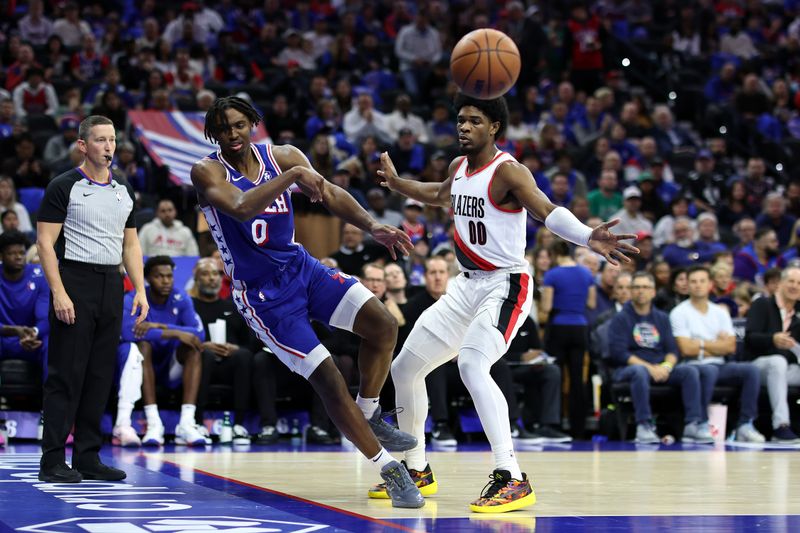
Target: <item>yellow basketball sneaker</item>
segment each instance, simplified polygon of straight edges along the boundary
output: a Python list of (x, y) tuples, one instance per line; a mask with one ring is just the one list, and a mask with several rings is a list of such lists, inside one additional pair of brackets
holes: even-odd
[(486, 513), (502, 513), (520, 509), (532, 505), (536, 502), (536, 496), (526, 474), (522, 472), (522, 480), (513, 479), (507, 470), (494, 470), (490, 477), (491, 481), (485, 487), (481, 497), (471, 503), (470, 508), (473, 512)]
[[(408, 470), (411, 478), (415, 483), (421, 494), (424, 497), (430, 496), (436, 494), (438, 490), (438, 485), (429, 464), (421, 471), (407, 468), (405, 461), (401, 461), (402, 465)], [(385, 483), (381, 483), (372, 487), (368, 492), (369, 498), (378, 499), (389, 499)]]

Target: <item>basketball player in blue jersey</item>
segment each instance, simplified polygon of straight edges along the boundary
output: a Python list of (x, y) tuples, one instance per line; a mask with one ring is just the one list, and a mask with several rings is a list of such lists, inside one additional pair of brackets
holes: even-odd
[[(383, 185), (412, 199), (432, 205), (452, 209), (455, 229), (456, 256), (462, 273), (451, 282), (446, 293), (418, 319), (391, 368), (398, 404), (406, 408), (398, 417), (400, 428), (418, 437), (419, 445), (406, 452), (404, 464), (423, 495), (433, 495), (439, 488), (425, 457), (424, 428), (428, 407), (425, 376), (457, 355), (460, 374), (471, 396), (491, 446), (496, 466), (482, 495), (469, 505), (474, 512), (498, 513), (515, 510), (535, 503), (535, 494), (528, 478), (521, 470), (514, 453), (506, 399), (490, 375), (490, 368), (506, 351), (530, 310), (532, 285), (525, 256), (525, 233), (527, 213), (542, 221), (555, 234), (578, 245), (587, 246), (614, 264), (619, 260), (630, 261), (624, 252), (637, 253), (637, 249), (621, 240), (634, 239), (635, 235), (614, 235), (609, 230), (618, 220), (605, 223), (593, 229), (583, 224), (566, 208), (554, 206), (538, 188), (529, 170), (495, 145), (508, 124), (508, 110), (504, 99), (481, 100), (458, 95), (455, 101), (459, 145), (463, 156), (455, 158), (449, 166), (449, 176), (443, 183), (424, 183), (400, 178), (387, 153), (381, 155)], [(386, 486), (380, 484), (369, 491), (370, 498), (387, 498)]]
[[(295, 146), (251, 145), (251, 131), (262, 119), (250, 104), (235, 96), (216, 100), (205, 117), (206, 137), (219, 144), (219, 150), (195, 164), (190, 174), (211, 233), (219, 249), (226, 272), (232, 279), (232, 300), (258, 338), (292, 370), (306, 378), (320, 396), (337, 428), (370, 460), (385, 481), (394, 507), (421, 507), (425, 502), (406, 470), (387, 450), (402, 451), (417, 446), (417, 440), (382, 421), (378, 398), (390, 366), (397, 333), (397, 321), (378, 300), (358, 280), (321, 264), (294, 240), (293, 214), (289, 188), (295, 182), (312, 201), (320, 202), (335, 215), (369, 233), (396, 258), (398, 252), (405, 254), (411, 250), (410, 238), (398, 228), (378, 223), (344, 190), (324, 179)], [(343, 379), (328, 352), (311, 329), (310, 318), (357, 334), (363, 339), (359, 350), (360, 390), (354, 403)]]
[(204, 327), (194, 308), (191, 298), (183, 291), (174, 287), (174, 273), (175, 264), (169, 256), (151, 256), (144, 265), (144, 276), (148, 283), (146, 291), (147, 300), (150, 305), (148, 314), (143, 322), (136, 324), (129, 312), (133, 303), (133, 294), (125, 295), (123, 310), (129, 313), (124, 315), (121, 340), (125, 342), (136, 342), (143, 357), (142, 368), (142, 392), (143, 406), (147, 423), (147, 430), (141, 442), (146, 446), (157, 446), (164, 443), (164, 428), (156, 403), (156, 381), (173, 389), (182, 381), (183, 395), (180, 418), (174, 432), (176, 445), (203, 446), (207, 443), (202, 427), (195, 422), (197, 396), (201, 378), (203, 342), (205, 338)]
[(0, 324), (21, 327), (26, 334), (0, 338), (0, 359), (22, 359), (32, 362), (41, 368), (43, 377), (46, 377), (46, 360), (49, 325), (48, 317), (49, 287), (39, 265), (25, 264), (25, 255), (28, 244), (27, 238), (20, 231), (8, 231), (0, 235), (0, 259), (2, 266), (0, 273)]

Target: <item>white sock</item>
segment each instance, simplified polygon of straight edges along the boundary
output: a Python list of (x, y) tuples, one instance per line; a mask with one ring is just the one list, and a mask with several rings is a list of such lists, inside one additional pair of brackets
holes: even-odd
[(356, 403), (363, 413), (366, 418), (369, 419), (372, 417), (379, 406), (379, 398), (363, 398), (359, 393), (356, 398)]
[(116, 426), (131, 426), (132, 422), (131, 417), (134, 405), (132, 404), (128, 404), (118, 403), (118, 408), (116, 420)]
[(377, 468), (378, 472), (381, 472), (385, 466), (392, 462), (397, 460), (384, 448), (381, 448), (378, 454), (371, 458), (370, 457), (370, 462), (373, 466)]
[(514, 479), (521, 480), (522, 478), (521, 470), (518, 464), (513, 447), (503, 450), (495, 450), (493, 447), (493, 455), (495, 462), (495, 468), (499, 470), (505, 470), (509, 471), (512, 478)]
[(482, 425), (492, 448), (496, 469), (508, 470), (514, 479), (521, 479), (521, 471), (514, 453), (508, 411), (507, 401), (495, 381), (491, 378), (490, 369), (493, 364), (487, 356), (472, 347), (462, 346), (459, 355), (458, 364), (461, 377), (470, 394)]
[(192, 404), (182, 404), (179, 425), (193, 426), (196, 424), (195, 419), (196, 406)]
[(156, 404), (144, 405), (144, 410), (148, 426), (164, 426), (160, 418), (157, 405)]

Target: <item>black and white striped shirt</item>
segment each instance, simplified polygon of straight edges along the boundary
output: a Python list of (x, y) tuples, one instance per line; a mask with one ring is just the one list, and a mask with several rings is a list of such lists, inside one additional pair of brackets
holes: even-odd
[(75, 168), (53, 179), (48, 186), (37, 216), (37, 221), (63, 224), (62, 230), (56, 242), (55, 249), (58, 258), (100, 265), (119, 265), (122, 261), (122, 247), (125, 228), (134, 228), (134, 191), (128, 182), (112, 174), (110, 183), (106, 184), (93, 181), (80, 168)]

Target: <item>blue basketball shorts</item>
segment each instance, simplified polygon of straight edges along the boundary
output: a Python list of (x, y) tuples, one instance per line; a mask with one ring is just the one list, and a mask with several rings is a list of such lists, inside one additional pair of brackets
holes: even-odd
[(337, 270), (326, 267), (313, 257), (306, 253), (302, 260), (275, 279), (257, 284), (248, 285), (241, 282), (235, 282), (232, 291), (233, 300), (238, 310), (261, 341), (290, 369), (307, 379), (324, 359), (330, 356), (328, 350), (322, 345), (311, 327), (310, 319), (351, 332), (358, 311), (374, 295), (356, 279)]

